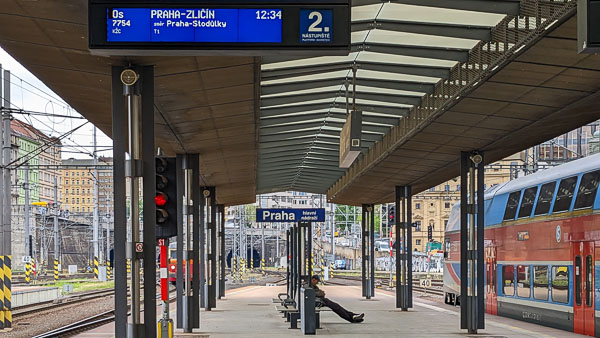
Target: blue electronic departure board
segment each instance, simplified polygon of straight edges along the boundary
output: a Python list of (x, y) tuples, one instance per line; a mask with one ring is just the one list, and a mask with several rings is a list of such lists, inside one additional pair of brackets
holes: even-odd
[(88, 0), (88, 39), (90, 52), (95, 55), (112, 56), (210, 56), (218, 55), (239, 56), (258, 56), (349, 55), (351, 42), (350, 33), (351, 0)]
[(228, 8), (107, 8), (107, 42), (183, 42), (246, 43), (282, 43), (282, 10), (275, 8), (246, 9)]

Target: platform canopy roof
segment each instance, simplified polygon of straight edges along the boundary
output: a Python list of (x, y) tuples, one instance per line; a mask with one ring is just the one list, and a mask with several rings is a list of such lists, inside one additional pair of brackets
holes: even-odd
[[(195, 152), (200, 153), (202, 184), (216, 187), (217, 202), (228, 205), (254, 202), (256, 193), (294, 190), (327, 194), (330, 201), (347, 204), (392, 202), (396, 185), (411, 185), (417, 193), (458, 175), (460, 151), (484, 150), (487, 163), (495, 161), (599, 118), (600, 108), (596, 103), (600, 96), (600, 56), (576, 53), (576, 0), (353, 0), (352, 5), (352, 50), (348, 56), (306, 57), (273, 56), (265, 57), (102, 57), (91, 55), (87, 47), (87, 0), (4, 0), (0, 9), (0, 45), (105, 133), (111, 134), (110, 83), (111, 65), (154, 64), (156, 77), (155, 114), (156, 143), (168, 154)], [(361, 155), (348, 170), (339, 168), (339, 134), (349, 108), (363, 111)]]
[[(483, 151), (488, 164), (598, 119), (600, 111), (592, 103), (600, 96), (599, 56), (577, 53), (576, 0), (396, 0), (392, 1), (354, 0), (352, 12), (352, 52), (346, 57), (319, 57), (309, 58), (267, 57), (262, 60), (257, 187), (259, 192), (298, 190), (327, 194), (330, 201), (343, 204), (384, 203), (394, 201), (395, 185), (411, 185), (415, 194), (459, 175), (460, 151)], [(362, 154), (348, 170), (339, 169), (339, 134), (355, 97), (355, 109), (363, 112), (362, 133)]]
[(364, 155), (416, 106), (420, 106), (424, 94), (432, 94), (436, 83), (449, 78), (451, 69), (461, 62), (467, 61), (470, 50), (478, 43), (491, 40), (492, 29), (508, 15), (519, 15), (520, 2), (509, 0), (402, 0), (387, 2), (372, 0), (354, 0), (352, 11), (351, 35), (352, 47), (350, 55), (339, 57), (332, 56), (307, 58), (264, 57), (261, 69), (261, 95), (259, 128), (258, 191), (298, 190), (324, 193), (347, 171), (339, 168), (339, 135), (349, 110), (355, 109), (363, 112), (362, 147)]

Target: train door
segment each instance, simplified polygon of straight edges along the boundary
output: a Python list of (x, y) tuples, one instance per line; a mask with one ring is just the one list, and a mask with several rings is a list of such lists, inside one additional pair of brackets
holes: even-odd
[(497, 274), (496, 269), (497, 265), (496, 256), (496, 247), (485, 247), (486, 263), (486, 312), (497, 316)]
[(573, 286), (574, 300), (573, 298), (574, 310), (574, 332), (593, 336), (595, 334), (594, 317), (595, 312), (594, 301), (594, 242), (573, 242), (573, 273), (574, 275)]

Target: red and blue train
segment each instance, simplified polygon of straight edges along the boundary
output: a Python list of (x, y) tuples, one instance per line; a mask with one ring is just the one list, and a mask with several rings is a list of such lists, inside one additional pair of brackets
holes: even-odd
[[(485, 284), (486, 312), (583, 334), (600, 337), (600, 196), (597, 192), (600, 179), (600, 153), (492, 187), (485, 192)], [(455, 204), (451, 212), (445, 235), (444, 289), (447, 303), (460, 303), (460, 204)]]

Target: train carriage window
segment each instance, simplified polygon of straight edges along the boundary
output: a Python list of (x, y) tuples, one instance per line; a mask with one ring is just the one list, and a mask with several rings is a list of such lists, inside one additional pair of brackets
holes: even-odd
[(514, 296), (514, 266), (504, 266), (503, 265), (502, 270), (503, 292), (505, 296)]
[(531, 293), (530, 270), (530, 266), (519, 265), (517, 268), (517, 295), (520, 297), (529, 298)]
[(545, 184), (541, 187), (536, 206), (534, 216), (547, 214), (549, 212), (552, 200), (553, 200), (556, 182), (551, 182)]
[(510, 193), (507, 203), (503, 220), (507, 221), (508, 220), (514, 220), (519, 203), (519, 202), (521, 191)]
[(568, 303), (569, 299), (569, 272), (567, 266), (552, 266), (552, 300), (555, 302)]
[(556, 199), (553, 210), (553, 212), (563, 212), (569, 210), (574, 193), (575, 187), (577, 181), (577, 177), (575, 176), (561, 180), (558, 189)]
[(600, 171), (594, 171), (583, 175), (581, 181), (577, 194), (574, 209), (579, 209), (588, 208), (592, 207), (595, 199), (598, 188), (600, 177)]
[(531, 187), (533, 188), (529, 188), (524, 191), (522, 200), (518, 215), (519, 218), (528, 217), (530, 217), (532, 212), (535, 199), (537, 192), (537, 187)]
[(534, 299), (541, 300), (548, 300), (548, 266), (533, 266), (533, 276), (534, 280), (533, 281)]

